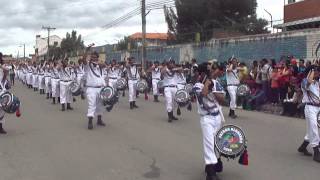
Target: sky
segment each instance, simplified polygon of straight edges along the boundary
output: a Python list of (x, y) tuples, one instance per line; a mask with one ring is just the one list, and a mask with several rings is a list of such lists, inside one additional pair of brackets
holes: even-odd
[[(0, 0), (1, 7), (0, 16), (0, 53), (9, 54), (23, 56), (23, 43), (26, 47), (26, 55), (34, 53), (35, 37), (40, 34), (42, 38), (47, 36), (47, 31), (42, 29), (42, 26), (49, 26), (57, 28), (50, 35), (57, 35), (63, 38), (67, 32), (71, 32), (74, 29), (83, 36), (85, 44), (95, 43), (97, 45), (101, 45), (115, 43), (124, 36), (127, 36), (136, 32), (141, 32), (141, 15), (134, 16), (129, 20), (111, 28), (102, 28), (117, 18), (138, 8), (141, 0)], [(270, 20), (270, 16), (263, 10), (265, 9), (271, 13), (274, 20), (279, 20), (283, 19), (283, 0), (257, 0), (258, 4), (257, 13), (259, 17)], [(147, 32), (154, 32), (163, 33), (167, 32), (167, 27), (162, 9), (151, 10), (147, 17)], [(147, 4), (153, 4), (159, 2), (168, 4), (170, 0), (146, 0)]]

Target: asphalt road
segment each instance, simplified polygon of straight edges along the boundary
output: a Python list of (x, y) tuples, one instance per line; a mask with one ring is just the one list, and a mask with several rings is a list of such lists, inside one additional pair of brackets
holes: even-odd
[[(0, 180), (144, 180), (148, 179), (171, 180), (204, 180), (202, 149), (202, 142), (199, 118), (195, 111), (195, 105), (193, 112), (187, 112), (183, 110), (180, 120), (171, 124), (167, 123), (167, 117), (163, 103), (154, 104), (151, 100), (146, 101), (141, 97), (137, 102), (139, 109), (131, 111), (127, 102), (127, 97), (123, 98), (111, 113), (105, 112), (104, 119), (107, 124), (105, 128), (97, 127), (92, 131), (87, 131), (86, 106), (86, 101), (79, 100), (73, 105), (75, 111), (61, 112), (59, 105), (52, 105), (43, 97), (19, 84), (14, 87), (14, 92), (22, 102), (22, 117), (17, 118), (13, 115), (6, 115), (6, 128), (8, 134), (0, 137)], [(320, 164), (313, 161), (311, 157), (303, 157), (295, 151), (303, 139), (306, 127), (304, 120), (282, 117), (255, 112), (239, 111), (237, 120), (231, 120), (227, 118), (227, 122), (241, 126), (244, 130), (248, 139), (249, 151), (249, 166), (240, 166), (236, 160), (224, 161), (224, 172), (219, 175), (220, 179), (229, 180), (318, 180), (320, 173)]]

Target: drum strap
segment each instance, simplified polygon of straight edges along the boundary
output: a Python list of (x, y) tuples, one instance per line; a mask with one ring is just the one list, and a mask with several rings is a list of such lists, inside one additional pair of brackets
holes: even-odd
[(103, 76), (102, 75), (103, 73), (101, 68), (99, 66), (100, 71), (100, 75), (98, 75), (95, 71), (92, 66), (93, 66), (91, 62), (89, 65), (90, 69), (95, 76), (99, 78)]

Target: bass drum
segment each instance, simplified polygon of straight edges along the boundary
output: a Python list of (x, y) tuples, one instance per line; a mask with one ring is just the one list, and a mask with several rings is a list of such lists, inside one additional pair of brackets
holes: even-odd
[(139, 93), (143, 93), (147, 90), (148, 86), (147, 81), (142, 79), (143, 80), (139, 80), (136, 85), (136, 88)]
[(105, 86), (107, 87), (102, 88), (100, 92), (100, 98), (103, 102), (105, 104), (112, 105), (116, 103), (116, 93), (113, 87), (109, 86)]
[(215, 139), (215, 144), (216, 148), (221, 155), (222, 156), (229, 159), (229, 158), (234, 159), (243, 154), (243, 153), (247, 147), (247, 141), (244, 133), (240, 127), (233, 125), (226, 125), (221, 128), (217, 133)]
[(242, 84), (238, 86), (237, 91), (237, 96), (241, 96), (240, 97), (249, 95), (250, 94), (250, 90), (249, 86), (245, 84)]
[(70, 91), (71, 91), (73, 96), (77, 96), (81, 95), (81, 85), (78, 83), (74, 81), (70, 84)]
[(186, 90), (182, 89), (180, 90), (178, 90), (175, 95), (175, 99), (174, 97), (176, 103), (180, 106), (178, 107), (183, 107), (187, 106), (190, 102), (190, 96), (188, 92)]
[(125, 90), (126, 86), (127, 86), (127, 82), (125, 78), (121, 78), (117, 80), (116, 85), (117, 90), (121, 90), (119, 91)]

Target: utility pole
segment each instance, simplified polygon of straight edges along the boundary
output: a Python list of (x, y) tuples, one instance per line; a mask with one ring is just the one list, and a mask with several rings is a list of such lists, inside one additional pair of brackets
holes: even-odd
[(141, 61), (142, 65), (142, 68), (145, 69), (146, 51), (146, 0), (141, 0), (141, 7), (142, 23), (142, 63)]
[(48, 48), (47, 49), (47, 61), (49, 58), (49, 52), (50, 38), (50, 32), (51, 30), (55, 30), (56, 28), (48, 26), (49, 27), (42, 26), (42, 29), (46, 29), (48, 31), (47, 44)]

